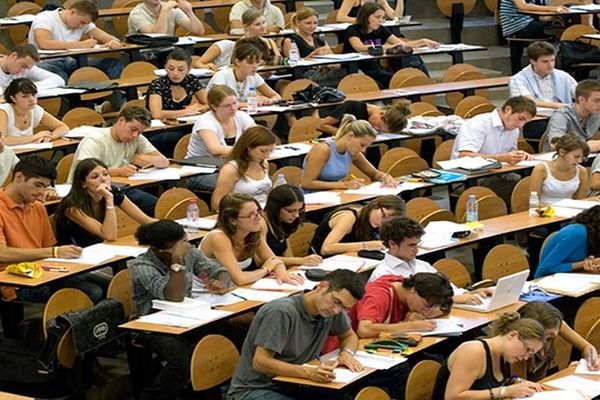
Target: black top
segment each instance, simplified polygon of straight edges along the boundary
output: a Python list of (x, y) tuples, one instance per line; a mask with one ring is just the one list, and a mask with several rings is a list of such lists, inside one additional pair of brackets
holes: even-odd
[[(316, 229), (313, 238), (311, 242), (311, 252), (317, 252), (317, 254), (322, 255), (321, 249), (325, 240), (331, 231), (331, 226), (330, 228), (329, 223), (332, 217), (339, 212), (344, 211), (351, 211), (357, 219), (358, 213), (355, 209), (351, 208), (343, 208), (341, 209), (334, 210), (326, 214)], [(346, 235), (339, 241), (347, 243), (357, 241), (354, 229)]]
[(289, 38), (293, 41), (295, 41), (299, 51), (300, 57), (303, 58), (308, 57), (308, 55), (318, 48), (324, 46), (325, 42), (319, 37), (313, 34), (313, 38), (314, 46), (312, 46), (305, 41), (299, 34), (293, 33)]
[(200, 79), (190, 74), (188, 74), (180, 84), (184, 89), (186, 93), (185, 97), (179, 101), (174, 100), (172, 97), (171, 87), (172, 83), (167, 76), (162, 76), (151, 82), (147, 93), (147, 97), (149, 100), (150, 94), (157, 94), (161, 96), (162, 100), (162, 110), (179, 110), (183, 109), (191, 103), (196, 92), (204, 88)]
[[(474, 381), (469, 390), (486, 390), (502, 386), (510, 377), (510, 365), (502, 359), (500, 361), (500, 365), (503, 376), (503, 380), (499, 381), (495, 378), (493, 371), (493, 365), (491, 351), (488, 344), (485, 340), (479, 340), (483, 344), (486, 356), (486, 369), (484, 375), (480, 378)], [(446, 387), (450, 374), (446, 359), (439, 369), (433, 392), (432, 400), (444, 400)]]
[(287, 248), (287, 241), (284, 239), (283, 241), (279, 241), (274, 235), (271, 230), (272, 229), (268, 229), (266, 239), (267, 243), (269, 247), (273, 252), (275, 256), (283, 256)]
[(357, 119), (362, 120), (368, 120), (369, 117), (367, 109), (367, 104), (363, 102), (354, 100), (346, 100), (346, 101), (329, 112), (325, 110), (321, 117), (325, 117), (330, 116), (334, 118), (339, 121), (341, 121), (344, 115), (344, 114), (354, 115)]
[[(75, 222), (65, 216), (64, 218), (58, 218), (56, 226), (57, 244), (60, 245), (69, 245), (74, 244), (81, 247), (84, 247), (103, 242), (102, 238), (94, 235)], [(123, 203), (125, 196), (122, 191), (113, 191), (114, 200), (114, 204), (117, 208)], [(102, 223), (102, 219), (94, 218), (97, 220)]]
[[(349, 42), (350, 38), (354, 37), (358, 37), (363, 44), (371, 46), (381, 46), (387, 42), (388, 38), (392, 35), (391, 31), (384, 26), (382, 26), (378, 29), (369, 33), (365, 32), (358, 24), (352, 24), (344, 31), (344, 42), (343, 53), (354, 53), (356, 51)], [(368, 71), (378, 70), (382, 68), (378, 61), (379, 60), (365, 60), (358, 63), (359, 68), (368, 74)]]

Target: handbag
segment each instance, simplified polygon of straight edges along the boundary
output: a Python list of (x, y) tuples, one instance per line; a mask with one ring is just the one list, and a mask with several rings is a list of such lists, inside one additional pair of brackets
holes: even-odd
[(317, 86), (310, 84), (308, 87), (302, 90), (293, 92), (292, 95), (293, 100), (297, 101), (301, 101), (305, 103), (330, 103), (339, 102), (345, 100), (346, 96), (343, 92), (337, 89), (330, 87), (324, 86), (326, 87)]
[(372, 56), (381, 56), (384, 54), (384, 50), (382, 46), (372, 46), (368, 48), (368, 54)]
[(152, 35), (140, 33), (136, 33), (134, 34), (130, 34), (126, 36), (126, 41), (129, 43), (137, 44), (145, 46), (154, 47), (166, 47), (171, 46), (176, 43), (179, 39), (177, 36), (165, 34), (154, 34)]
[(568, 67), (574, 64), (583, 63), (600, 63), (600, 49), (597, 47), (587, 43), (579, 41), (561, 41), (558, 45), (558, 53), (562, 68)]

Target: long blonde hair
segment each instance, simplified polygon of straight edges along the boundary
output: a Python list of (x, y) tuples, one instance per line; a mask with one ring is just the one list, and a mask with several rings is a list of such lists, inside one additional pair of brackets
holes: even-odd
[(360, 137), (369, 136), (376, 138), (377, 132), (371, 125), (368, 121), (364, 120), (357, 120), (356, 117), (350, 114), (345, 114), (342, 119), (340, 126), (335, 136), (335, 140), (338, 140), (342, 138), (350, 132), (353, 132), (356, 137)]

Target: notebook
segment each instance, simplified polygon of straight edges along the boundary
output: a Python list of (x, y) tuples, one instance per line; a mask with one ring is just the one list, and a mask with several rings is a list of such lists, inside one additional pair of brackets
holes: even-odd
[(453, 307), (472, 311), (483, 312), (490, 312), (514, 303), (518, 300), (524, 285), (529, 274), (529, 270), (524, 270), (511, 275), (506, 276), (499, 279), (492, 296), (483, 299), (483, 303), (478, 305), (464, 304), (453, 304)]

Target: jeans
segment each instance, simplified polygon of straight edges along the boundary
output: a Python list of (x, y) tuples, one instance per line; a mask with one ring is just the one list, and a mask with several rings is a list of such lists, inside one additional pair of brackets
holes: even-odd
[(154, 212), (156, 204), (158, 200), (157, 197), (142, 190), (133, 188), (128, 188), (125, 193), (128, 198), (135, 204), (147, 215), (154, 218)]
[(76, 277), (67, 279), (64, 282), (63, 286), (66, 287), (78, 289), (85, 293), (92, 300), (94, 304), (97, 304), (105, 298), (105, 294), (110, 281), (102, 277), (92, 273), (87, 273)]
[(187, 339), (181, 336), (165, 335), (152, 333), (139, 335), (139, 340), (166, 362), (166, 363), (152, 385), (142, 390), (140, 400), (166, 400), (175, 399), (180, 392), (184, 389), (190, 378), (190, 362), (193, 350)]
[(212, 191), (215, 189), (218, 177), (218, 173), (211, 174), (197, 176), (187, 178), (187, 187), (191, 189), (205, 190)]

